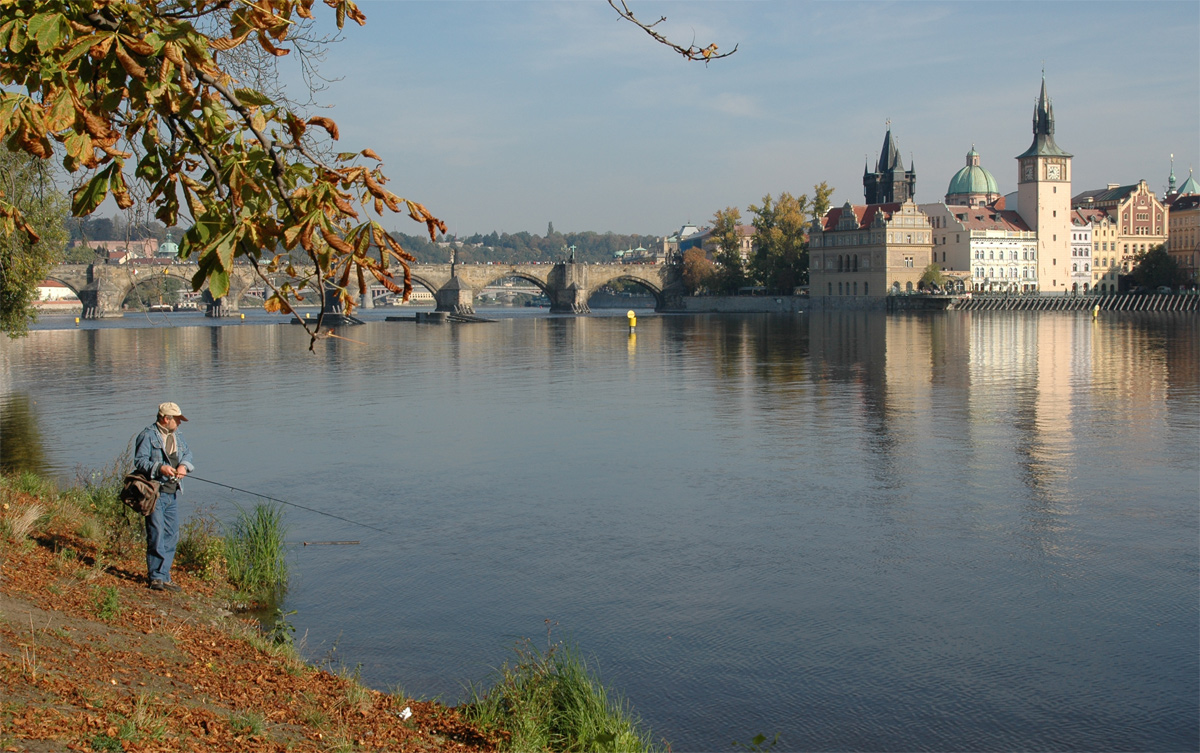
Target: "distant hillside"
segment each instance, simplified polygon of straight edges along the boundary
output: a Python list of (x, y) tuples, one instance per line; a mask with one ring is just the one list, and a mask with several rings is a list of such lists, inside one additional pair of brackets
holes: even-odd
[[(570, 246), (575, 245), (575, 257), (578, 262), (612, 262), (615, 252), (641, 247), (651, 250), (661, 248), (662, 238), (657, 236), (586, 232), (550, 233), (544, 236), (522, 232), (513, 234), (492, 232), (488, 235), (477, 234), (464, 238), (450, 239), (450, 246), (457, 246), (459, 262), (490, 262), (507, 263), (537, 261), (554, 262), (564, 260), (570, 255)], [(434, 252), (442, 254), (429, 260), (444, 262), (449, 260), (450, 247), (434, 247)]]

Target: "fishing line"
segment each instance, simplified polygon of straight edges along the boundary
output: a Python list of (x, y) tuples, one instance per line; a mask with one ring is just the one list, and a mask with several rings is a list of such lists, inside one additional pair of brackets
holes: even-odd
[(183, 478), (203, 482), (235, 491), (251, 495), (282, 504), (287, 505), (343, 521), (389, 535), (394, 535), (389, 531), (350, 519), (298, 504), (289, 502), (266, 495), (198, 477), (189, 473)]

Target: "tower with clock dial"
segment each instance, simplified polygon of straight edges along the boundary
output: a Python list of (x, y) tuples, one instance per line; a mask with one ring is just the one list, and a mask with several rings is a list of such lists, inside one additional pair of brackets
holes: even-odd
[(1017, 157), (1018, 175), (1017, 210), (1028, 226), (1037, 232), (1038, 248), (1038, 289), (1044, 292), (1066, 292), (1070, 286), (1071, 240), (1071, 155), (1057, 146), (1054, 139), (1055, 124), (1052, 105), (1047, 95), (1045, 78), (1043, 73), (1042, 85), (1033, 116), (1033, 142), (1029, 149)]

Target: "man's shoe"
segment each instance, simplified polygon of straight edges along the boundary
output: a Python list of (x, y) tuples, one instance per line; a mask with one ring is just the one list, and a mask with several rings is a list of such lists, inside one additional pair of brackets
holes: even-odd
[(163, 591), (178, 592), (182, 591), (181, 587), (171, 581), (151, 580), (149, 586), (150, 590)]

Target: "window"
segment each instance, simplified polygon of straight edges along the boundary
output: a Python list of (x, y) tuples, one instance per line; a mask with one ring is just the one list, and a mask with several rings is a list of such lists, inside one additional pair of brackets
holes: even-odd
[(857, 281), (853, 283), (853, 293), (856, 297), (858, 294), (858, 283)]
[(828, 295), (831, 296), (833, 295), (832, 288), (832, 282), (828, 282)]
[(869, 294), (869, 282), (864, 281), (863, 286), (863, 292), (864, 296)]

